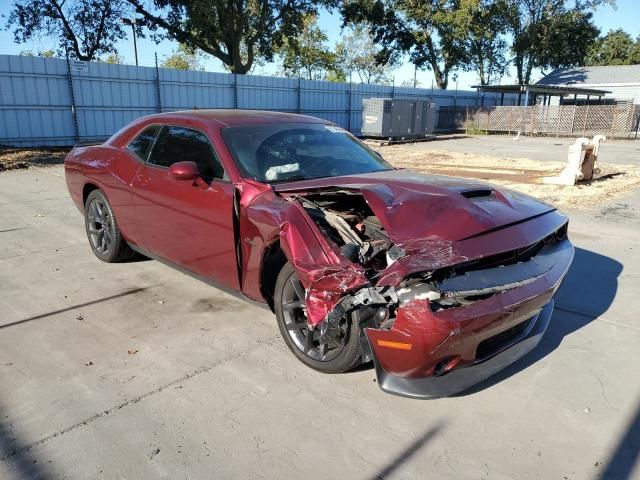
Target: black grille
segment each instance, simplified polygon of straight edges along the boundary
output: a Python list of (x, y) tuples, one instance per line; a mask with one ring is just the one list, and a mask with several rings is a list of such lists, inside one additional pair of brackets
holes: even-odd
[(476, 360), (482, 360), (491, 356), (499, 352), (517, 338), (525, 331), (531, 320), (529, 319), (518, 324), (483, 341), (478, 345), (476, 353)]

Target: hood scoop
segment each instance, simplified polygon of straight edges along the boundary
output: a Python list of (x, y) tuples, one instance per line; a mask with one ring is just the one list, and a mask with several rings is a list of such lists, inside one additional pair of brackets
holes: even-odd
[(484, 188), (486, 189), (476, 189), (460, 191), (461, 195), (468, 199), (480, 199), (491, 197), (495, 194), (493, 189)]

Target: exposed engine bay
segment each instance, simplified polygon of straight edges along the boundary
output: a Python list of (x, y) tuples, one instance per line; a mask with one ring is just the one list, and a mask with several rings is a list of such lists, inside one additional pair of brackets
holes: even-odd
[(372, 328), (387, 329), (392, 327), (396, 311), (401, 306), (416, 300), (427, 300), (431, 312), (464, 306), (528, 284), (543, 276), (553, 265), (553, 245), (566, 238), (567, 224), (563, 226), (546, 238), (524, 248), (433, 270), (416, 273), (404, 279), (396, 286), (376, 286), (377, 281), (383, 272), (401, 258), (414, 253), (394, 243), (362, 194), (357, 190), (337, 189), (285, 194), (284, 199), (299, 202), (332, 246), (345, 258), (363, 268), (370, 285), (350, 293), (342, 298), (324, 320), (329, 326), (348, 313), (358, 308), (361, 321), (367, 321)]
[(327, 238), (333, 242), (344, 256), (353, 262), (357, 262), (365, 268), (368, 279), (374, 279), (377, 273), (390, 265), (399, 258), (405, 255), (404, 251), (390, 240), (380, 222), (362, 196), (358, 193), (346, 190), (338, 190), (330, 192), (313, 193), (295, 197), (302, 205)]

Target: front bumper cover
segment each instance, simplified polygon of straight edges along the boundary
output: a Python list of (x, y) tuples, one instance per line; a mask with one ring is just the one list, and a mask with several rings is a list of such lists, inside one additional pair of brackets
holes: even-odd
[(389, 373), (384, 370), (374, 354), (374, 362), (379, 386), (385, 392), (417, 399), (432, 399), (450, 396), (463, 391), (500, 371), (525, 355), (537, 346), (548, 327), (554, 307), (554, 303), (552, 299), (541, 310), (531, 317), (526, 329), (516, 338), (511, 342), (510, 346), (495, 355), (472, 364), (454, 369), (445, 375), (422, 378), (404, 378)]

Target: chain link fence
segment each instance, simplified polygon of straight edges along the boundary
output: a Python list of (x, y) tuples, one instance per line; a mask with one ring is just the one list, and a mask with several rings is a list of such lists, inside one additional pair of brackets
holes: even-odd
[(506, 106), (484, 107), (443, 107), (439, 108), (438, 129), (452, 131), (458, 130), (513, 133), (518, 132), (527, 135), (560, 136), (592, 136), (598, 134), (604, 134), (611, 138), (637, 138), (640, 121), (640, 106), (628, 103), (615, 105), (587, 105), (581, 106), (567, 105)]

